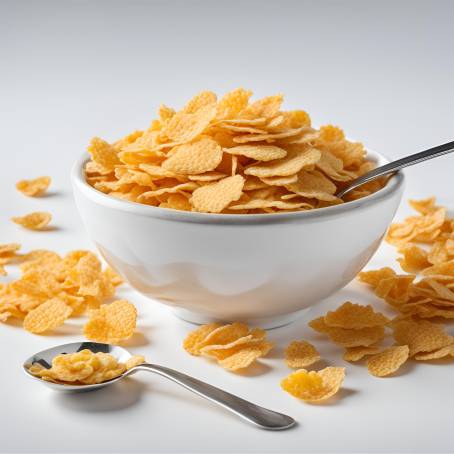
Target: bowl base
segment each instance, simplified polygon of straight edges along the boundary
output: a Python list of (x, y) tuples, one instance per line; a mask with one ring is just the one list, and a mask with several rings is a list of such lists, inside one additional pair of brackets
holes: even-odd
[[(311, 308), (306, 308), (299, 311), (279, 316), (275, 316), (258, 318), (233, 320), (236, 321), (242, 321), (253, 327), (259, 327), (265, 329), (271, 329), (281, 327), (289, 324), (295, 321), (305, 314)], [(210, 317), (199, 313), (179, 308), (172, 308), (171, 311), (177, 318), (193, 324), (200, 325), (215, 322), (232, 322), (232, 320), (221, 320), (214, 317)]]

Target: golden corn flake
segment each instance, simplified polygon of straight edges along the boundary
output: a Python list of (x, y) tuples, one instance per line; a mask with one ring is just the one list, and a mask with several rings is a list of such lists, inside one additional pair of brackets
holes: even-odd
[(93, 162), (97, 163), (104, 171), (109, 172), (114, 171), (116, 165), (121, 164), (117, 154), (118, 154), (117, 150), (112, 146), (102, 139), (95, 136), (91, 141), (88, 150), (92, 157)]
[(298, 174), (294, 174), (294, 175), (285, 176), (269, 177), (265, 177), (261, 178), (262, 182), (265, 183), (265, 187), (270, 186), (283, 186), (288, 185), (294, 183), (298, 181)]
[(378, 270), (365, 271), (358, 273), (358, 279), (361, 281), (370, 285), (375, 289), (381, 281), (388, 278), (392, 278), (396, 276), (396, 273), (390, 267), (385, 267)]
[(0, 257), (3, 258), (14, 256), (16, 252), (20, 249), (21, 245), (18, 243), (9, 243), (7, 244), (0, 244)]
[(374, 311), (373, 307), (369, 305), (367, 306), (363, 306), (358, 304), (354, 304), (350, 302), (346, 302), (334, 311), (329, 311), (324, 318), (325, 324), (331, 327), (335, 327), (349, 329), (355, 329), (378, 326), (385, 326), (390, 320), (382, 314)]
[(117, 300), (110, 304), (104, 304), (97, 310), (93, 311), (88, 322), (84, 326), (84, 335), (90, 340), (99, 342), (116, 344), (128, 339), (133, 335), (136, 328), (137, 311), (134, 305), (125, 300)]
[(309, 326), (320, 333), (327, 334), (334, 343), (344, 347), (348, 347), (369, 346), (381, 341), (384, 337), (384, 326), (378, 326), (368, 327), (357, 329), (347, 329), (327, 326), (323, 316), (309, 322)]
[(288, 184), (286, 187), (290, 192), (306, 198), (314, 198), (320, 200), (329, 202), (338, 200), (334, 195), (336, 191), (336, 186), (320, 172), (314, 171), (309, 172), (303, 171), (298, 174), (297, 182)]
[(343, 356), (343, 359), (350, 362), (354, 362), (359, 361), (366, 356), (373, 355), (380, 352), (381, 348), (377, 346), (362, 346), (347, 348)]
[(238, 200), (241, 196), (245, 179), (240, 175), (230, 176), (215, 183), (201, 187), (195, 190), (192, 195), (191, 201), (195, 211), (214, 213), (219, 213), (225, 209), (231, 202)]
[(221, 324), (217, 323), (210, 323), (212, 324), (203, 325), (198, 328), (190, 333), (185, 339), (183, 343), (183, 347), (186, 351), (192, 355), (199, 356), (201, 352), (200, 353), (200, 349), (204, 346), (203, 342), (208, 335), (213, 331), (222, 326)]
[(192, 113), (187, 113), (183, 111), (176, 113), (168, 122), (164, 127), (161, 134), (176, 143), (185, 143), (189, 142), (197, 137), (205, 130), (216, 115), (216, 107), (213, 105), (207, 105)]
[(281, 381), (281, 387), (287, 392), (293, 396), (308, 402), (317, 402), (327, 399), (337, 393), (343, 382), (345, 375), (345, 368), (341, 367), (328, 367), (320, 371), (313, 371), (309, 372), (304, 369), (297, 370)]
[(203, 91), (191, 99), (186, 105), (183, 109), (184, 112), (190, 114), (198, 112), (202, 108), (211, 105), (215, 104), (217, 102), (217, 98), (216, 94), (210, 91)]
[(443, 325), (432, 323), (428, 321), (400, 320), (392, 324), (394, 338), (398, 344), (404, 345), (408, 345), (409, 349), (409, 355), (413, 356), (421, 352), (431, 352), (442, 348), (453, 343), (454, 338), (446, 333)]
[(225, 148), (224, 151), (230, 154), (237, 155), (241, 155), (259, 161), (270, 161), (283, 158), (287, 155), (287, 151), (284, 149), (276, 146), (266, 145), (245, 145), (229, 148)]
[(42, 195), (48, 188), (51, 182), (51, 178), (47, 176), (42, 176), (44, 177), (40, 177), (30, 180), (22, 180), (16, 183), (16, 187), (18, 191), (19, 191), (23, 194), (31, 197), (38, 196)]
[(224, 368), (228, 370), (233, 371), (246, 368), (250, 366), (253, 362), (259, 358), (264, 356), (272, 349), (273, 345), (268, 342), (255, 343), (257, 344), (248, 345), (223, 359), (218, 361), (219, 365)]
[(400, 346), (393, 346), (388, 348), (381, 352), (370, 357), (367, 362), (368, 371), (371, 374), (378, 377), (383, 377), (394, 373), (406, 362), (409, 356), (409, 347), (405, 344)]
[(140, 355), (134, 355), (130, 357), (125, 363), (126, 370), (129, 370), (135, 367), (144, 363), (145, 361), (145, 357)]
[(416, 273), (430, 266), (431, 264), (428, 259), (428, 253), (423, 249), (413, 244), (406, 244), (398, 250), (403, 256), (397, 259), (400, 264), (401, 268), (405, 271), (409, 273)]
[(162, 165), (162, 169), (185, 175), (190, 175), (199, 174), (214, 170), (220, 163), (222, 159), (222, 148), (213, 140), (209, 138), (202, 138), (201, 140), (188, 144), (176, 147), (174, 152)]
[(258, 358), (266, 355), (271, 349), (274, 346), (266, 340), (266, 333), (264, 330), (257, 328), (250, 330), (248, 326), (243, 323), (236, 322), (231, 324), (223, 325), (216, 323), (201, 326), (187, 336), (183, 343), (184, 349), (189, 353), (195, 356), (203, 355), (216, 359), (219, 365), (227, 370), (234, 371), (245, 368), (252, 364)]
[(39, 334), (46, 332), (61, 326), (64, 322), (72, 313), (72, 308), (69, 306), (62, 300), (58, 298), (53, 298), (41, 304), (26, 315), (23, 324), (24, 329), (32, 333)]
[(287, 365), (292, 368), (303, 368), (308, 366), (320, 360), (321, 359), (320, 355), (314, 346), (308, 342), (303, 340), (304, 341), (293, 341), (289, 344), (285, 350), (285, 360)]
[(414, 359), (422, 361), (425, 361), (437, 359), (444, 358), (448, 356), (454, 357), (454, 343), (453, 343), (446, 346), (430, 352), (419, 353), (414, 356)]
[(256, 199), (252, 199), (247, 202), (242, 204), (234, 204), (229, 207), (230, 210), (244, 210), (264, 208), (277, 208), (283, 210), (290, 210), (298, 208), (307, 207), (311, 207), (308, 203), (293, 203), (284, 201), (276, 200)]
[(409, 217), (401, 223), (393, 224), (390, 227), (387, 234), (386, 239), (390, 244), (397, 246), (402, 246), (407, 243), (412, 242), (432, 243), (441, 233), (441, 228), (445, 221), (446, 217), (446, 208), (440, 207), (434, 211), (424, 215), (414, 216)]
[(276, 161), (272, 161), (264, 164), (250, 166), (245, 170), (245, 174), (256, 176), (260, 178), (264, 177), (285, 176), (293, 175), (300, 171), (304, 167), (314, 164), (320, 157), (320, 152), (315, 149), (309, 149), (301, 153), (294, 151), (290, 151), (285, 158)]
[(27, 229), (34, 230), (41, 230), (45, 228), (50, 222), (52, 218), (51, 214), (47, 212), (35, 212), (19, 217), (13, 217), (11, 218), (13, 222)]
[[(179, 112), (165, 105), (160, 106), (157, 117), (147, 129), (136, 131), (110, 144), (99, 138), (92, 139), (88, 149), (92, 159), (85, 165), (86, 181), (96, 189), (115, 198), (163, 208), (211, 213), (248, 214), (296, 211), (325, 207), (344, 202), (335, 195), (345, 182), (361, 175), (375, 166), (365, 158), (366, 153), (362, 144), (349, 142), (339, 128), (327, 126), (316, 129), (312, 127), (309, 115), (303, 110), (282, 111), (283, 95), (268, 96), (250, 103), (251, 92), (240, 88), (228, 93), (218, 100), (216, 94), (210, 91), (204, 91), (196, 95)], [(384, 180), (369, 183), (345, 199), (352, 200), (365, 196), (378, 190), (385, 184)], [(244, 193), (258, 189), (272, 190), (267, 197)], [(272, 200), (266, 204), (259, 199)], [(183, 188), (189, 182), (197, 183)], [(218, 181), (219, 187), (210, 184)], [(230, 176), (239, 178), (230, 181)], [(239, 204), (242, 208), (233, 207)]]

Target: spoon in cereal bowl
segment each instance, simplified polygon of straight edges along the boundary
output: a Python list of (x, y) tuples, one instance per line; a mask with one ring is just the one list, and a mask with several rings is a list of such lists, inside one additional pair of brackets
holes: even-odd
[(338, 191), (337, 197), (341, 198), (351, 191), (366, 183), (374, 180), (380, 177), (392, 174), (403, 168), (414, 165), (427, 160), (435, 158), (454, 151), (454, 141), (449, 142), (405, 157), (378, 167), (368, 172), (352, 181), (345, 187)]
[[(285, 430), (295, 425), (295, 420), (288, 416), (259, 406), (204, 382), (174, 370), (159, 365), (143, 362), (143, 358), (131, 355), (127, 350), (121, 347), (107, 344), (92, 342), (75, 342), (54, 347), (35, 354), (26, 360), (22, 366), (28, 376), (57, 391), (68, 392), (83, 392), (95, 390), (105, 387), (139, 371), (147, 371), (163, 376), (202, 397), (230, 411), (245, 420), (260, 428), (268, 430)], [(106, 364), (110, 361), (109, 369), (114, 372), (103, 381), (82, 379), (73, 383), (60, 381), (51, 376), (49, 372), (56, 365), (55, 360), (58, 356), (60, 366), (65, 364), (65, 360), (73, 358), (78, 361), (72, 363), (70, 369), (66, 369), (67, 378), (71, 374), (80, 373), (84, 366), (84, 360), (91, 359)]]

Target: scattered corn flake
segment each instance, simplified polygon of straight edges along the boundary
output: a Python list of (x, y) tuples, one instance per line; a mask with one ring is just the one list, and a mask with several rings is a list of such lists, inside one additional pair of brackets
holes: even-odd
[(221, 324), (217, 323), (213, 323), (209, 324), (203, 325), (188, 334), (183, 343), (183, 347), (186, 351), (192, 355), (197, 356), (201, 355), (201, 349), (204, 345), (202, 343), (209, 334), (213, 331), (222, 326)]
[(15, 184), (18, 191), (25, 195), (32, 197), (39, 196), (43, 194), (48, 188), (51, 182), (51, 178), (47, 176), (44, 176), (29, 180), (21, 180)]
[(396, 246), (401, 246), (410, 242), (415, 242), (432, 243), (441, 234), (441, 228), (445, 221), (446, 217), (446, 210), (444, 207), (440, 207), (429, 213), (424, 215), (408, 217), (401, 223), (392, 224), (389, 229), (386, 238), (389, 243)]
[(353, 347), (347, 348), (343, 356), (343, 359), (350, 362), (356, 362), (362, 360), (366, 356), (372, 355), (380, 352), (381, 348), (380, 347), (371, 345), (372, 346), (363, 346)]
[(218, 361), (219, 365), (227, 370), (234, 371), (248, 367), (257, 359), (264, 356), (272, 349), (273, 345), (269, 342), (264, 341), (264, 342), (253, 344), (240, 349), (236, 352), (229, 356), (224, 359)]
[(215, 358), (220, 366), (226, 369), (233, 371), (247, 367), (258, 358), (266, 355), (273, 345), (266, 340), (266, 333), (264, 330), (257, 328), (250, 330), (248, 326), (243, 323), (236, 322), (231, 324), (223, 325), (215, 323), (204, 325), (189, 334), (184, 341), (183, 346), (186, 351), (195, 356), (202, 355)]
[(72, 313), (72, 308), (68, 306), (65, 302), (58, 298), (52, 298), (30, 311), (24, 318), (23, 327), (28, 331), (35, 334), (40, 334), (51, 330), (61, 326), (64, 322)]
[(446, 333), (443, 325), (439, 324), (435, 324), (425, 320), (420, 321), (408, 320), (401, 320), (393, 323), (392, 326), (394, 338), (398, 344), (404, 345), (408, 345), (409, 349), (409, 354), (411, 357), (422, 352), (432, 352), (453, 343), (454, 338)]
[(429, 214), (434, 212), (438, 207), (436, 205), (436, 200), (434, 196), (428, 198), (419, 200), (410, 199), (408, 202), (411, 207), (420, 214), (423, 215)]
[(27, 229), (34, 230), (43, 230), (50, 222), (52, 218), (51, 214), (47, 212), (33, 212), (24, 216), (16, 217), (11, 218), (13, 222)]
[(192, 195), (191, 201), (195, 211), (211, 213), (219, 213), (225, 209), (231, 202), (238, 200), (241, 196), (245, 179), (240, 175), (236, 175), (222, 179), (218, 182), (205, 186), (199, 188), (194, 191)]
[(333, 342), (341, 346), (346, 347), (369, 346), (380, 342), (384, 337), (384, 326), (378, 326), (356, 329), (348, 329), (333, 327), (329, 327), (325, 322), (323, 316), (309, 322), (309, 326), (313, 329), (321, 333), (327, 334)]
[(117, 344), (128, 339), (133, 335), (136, 328), (137, 311), (134, 305), (125, 300), (117, 300), (110, 304), (102, 304), (99, 309), (92, 312), (89, 320), (84, 326), (84, 335), (90, 340), (107, 343)]
[(293, 341), (289, 344), (285, 350), (285, 360), (287, 365), (292, 368), (303, 368), (308, 366), (320, 360), (321, 358), (319, 353), (315, 347), (310, 343), (304, 340), (300, 341)]
[(357, 329), (369, 327), (382, 326), (386, 325), (390, 320), (382, 314), (374, 311), (373, 307), (370, 305), (365, 306), (352, 303), (348, 301), (334, 311), (330, 311), (324, 316), (324, 321), (327, 326), (348, 329)]
[(204, 346), (203, 343), (199, 351), (204, 355), (213, 357), (218, 360), (222, 360), (244, 348), (250, 346), (260, 346), (266, 342), (266, 333), (264, 330), (257, 328), (250, 330), (248, 328), (240, 334), (237, 333), (237, 336), (230, 337), (230, 340), (226, 343), (211, 343), (216, 341), (214, 340), (208, 340)]
[(430, 352), (419, 353), (414, 356), (414, 359), (417, 360), (424, 361), (437, 359), (444, 358), (448, 356), (454, 357), (454, 343), (453, 343), (446, 346)]
[(409, 356), (409, 347), (406, 345), (402, 345), (398, 346), (393, 346), (386, 349), (379, 353), (368, 358), (367, 365), (369, 373), (378, 377), (383, 377), (394, 373), (406, 362)]
[(405, 271), (409, 273), (416, 273), (430, 266), (431, 264), (428, 259), (428, 253), (423, 249), (415, 245), (410, 243), (411, 244), (405, 244), (403, 247), (399, 248), (399, 251), (403, 256), (397, 259), (400, 264), (401, 268)]
[(303, 368), (292, 373), (281, 381), (281, 387), (287, 392), (293, 396), (308, 402), (317, 402), (327, 399), (337, 393), (343, 382), (345, 375), (345, 368), (341, 367), (328, 367), (318, 372), (314, 371), (309, 372)]
[(370, 285), (374, 288), (376, 288), (380, 282), (384, 279), (391, 278), (395, 277), (396, 275), (395, 271), (388, 267), (383, 267), (383, 268), (376, 270), (364, 271), (359, 273), (357, 277), (361, 281)]

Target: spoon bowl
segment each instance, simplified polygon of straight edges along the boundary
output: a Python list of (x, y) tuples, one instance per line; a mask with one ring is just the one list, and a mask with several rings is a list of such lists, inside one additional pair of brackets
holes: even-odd
[(121, 347), (107, 344), (92, 342), (77, 342), (57, 346), (44, 350), (29, 357), (23, 364), (23, 369), (29, 377), (56, 391), (65, 392), (86, 392), (100, 389), (110, 385), (138, 371), (148, 371), (169, 379), (196, 394), (230, 411), (245, 420), (260, 428), (268, 430), (284, 430), (290, 428), (296, 424), (295, 420), (289, 416), (264, 408), (243, 399), (197, 379), (169, 368), (154, 364), (144, 363), (131, 368), (116, 378), (97, 384), (81, 385), (74, 385), (49, 382), (32, 374), (28, 369), (34, 364), (39, 364), (47, 369), (51, 368), (53, 358), (58, 355), (73, 353), (86, 349), (90, 350), (94, 353), (100, 352), (110, 354), (119, 362), (125, 363), (132, 355), (125, 349)]
[(84, 349), (88, 349), (95, 353), (100, 352), (110, 354), (119, 362), (125, 363), (132, 355), (125, 349), (121, 347), (107, 344), (92, 342), (78, 342), (74, 343), (70, 343), (57, 346), (47, 349), (33, 355), (24, 362), (23, 367), (26, 374), (33, 379), (41, 382), (53, 390), (61, 392), (85, 392), (102, 388), (120, 380), (131, 373), (135, 372), (134, 367), (115, 378), (98, 384), (79, 385), (61, 384), (45, 380), (32, 374), (29, 369), (32, 365), (37, 363), (46, 368), (50, 368), (54, 357), (61, 354), (68, 354), (77, 352)]

